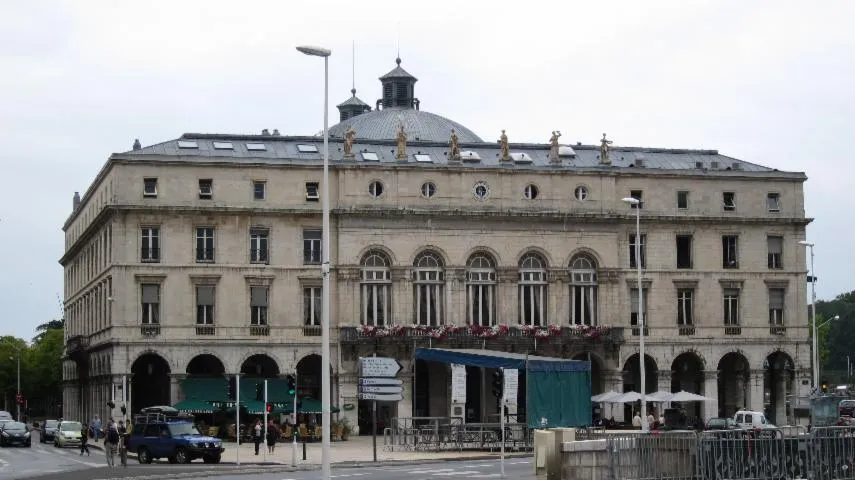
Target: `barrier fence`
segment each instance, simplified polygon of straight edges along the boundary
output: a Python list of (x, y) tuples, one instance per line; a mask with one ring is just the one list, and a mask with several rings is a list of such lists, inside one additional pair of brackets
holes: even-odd
[[(497, 422), (483, 423), (464, 423), (461, 418), (451, 417), (414, 417), (410, 418), (396, 418), (392, 420), (391, 425), (384, 430), (384, 451), (451, 451), (478, 450), (495, 451), (501, 448), (502, 436), (501, 424)], [(504, 433), (505, 450), (510, 451), (530, 451), (532, 447), (532, 430), (522, 423), (506, 423)]]
[(608, 477), (615, 480), (636, 479), (665, 480), (795, 480), (799, 479), (822, 480), (855, 480), (855, 427), (818, 427), (809, 431), (802, 427), (784, 427), (773, 429), (694, 432), (688, 431), (655, 432), (647, 434), (610, 434), (604, 431), (585, 430), (576, 438), (604, 439), (607, 445)]

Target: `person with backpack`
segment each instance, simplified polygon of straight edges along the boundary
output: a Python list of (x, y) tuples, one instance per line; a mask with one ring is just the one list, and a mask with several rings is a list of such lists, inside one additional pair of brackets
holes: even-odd
[(120, 439), (116, 424), (111, 420), (108, 425), (104, 440), (104, 446), (107, 459), (107, 463), (109, 467), (115, 467), (115, 457)]
[(118, 449), (119, 453), (120, 461), (123, 467), (127, 468), (127, 456), (128, 444), (130, 436), (130, 431), (125, 427), (124, 422), (120, 420), (118, 426), (117, 430), (119, 435), (119, 440)]

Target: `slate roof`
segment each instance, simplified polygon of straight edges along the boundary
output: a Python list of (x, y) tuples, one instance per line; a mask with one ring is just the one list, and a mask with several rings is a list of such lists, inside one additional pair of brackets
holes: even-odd
[(425, 111), (396, 107), (368, 112), (351, 118), (330, 127), (330, 137), (343, 138), (348, 125), (352, 125), (356, 131), (357, 139), (368, 140), (394, 140), (397, 136), (399, 125), (403, 122), (409, 141), (426, 141), (447, 143), (450, 137), (452, 127), (456, 131), (460, 142), (482, 142), (481, 138), (464, 126), (450, 119)]
[(362, 107), (363, 106), (370, 106), (356, 96), (356, 89), (351, 89), (352, 97), (341, 103), (337, 107), (337, 108), (354, 105)]
[(396, 58), (396, 62), (397, 66), (392, 70), (379, 78), (381, 81), (383, 80), (395, 78), (408, 78), (417, 81), (418, 79), (409, 73), (400, 66), (401, 62), (401, 58)]
[[(717, 173), (735, 175), (746, 173), (774, 173), (778, 170), (728, 157), (714, 150), (665, 149), (615, 146), (611, 150), (611, 166), (599, 165), (599, 145), (584, 145), (562, 146), (561, 167), (551, 165), (549, 144), (510, 144), (511, 155), (525, 153), (531, 161), (500, 162), (498, 142), (460, 141), (460, 151), (476, 153), (480, 160), (464, 160), (455, 164), (465, 168), (491, 168), (506, 166), (518, 170), (635, 171), (639, 172), (680, 171), (695, 174)], [(263, 135), (231, 135), (187, 133), (180, 138), (115, 155), (111, 158), (146, 159), (157, 161), (220, 162), (226, 164), (314, 164), (322, 162), (323, 138), (314, 136), (298, 137)], [(357, 124), (357, 137), (353, 146), (354, 158), (343, 159), (343, 141), (338, 138), (330, 138), (330, 159), (333, 164), (374, 165), (418, 165), (425, 168), (435, 168), (449, 165), (447, 137), (442, 142), (408, 141), (407, 152), (409, 157), (406, 162), (395, 159), (396, 146), (394, 141), (374, 141), (361, 138)], [(179, 148), (178, 142), (194, 140), (199, 148)], [(214, 149), (214, 142), (231, 142), (233, 149)], [(301, 152), (299, 145), (314, 145), (318, 152)], [(265, 151), (249, 150), (247, 144), (265, 144)], [(362, 153), (374, 153), (379, 160), (366, 160)], [(778, 172), (785, 176), (794, 177), (792, 173)], [(420, 161), (415, 157), (427, 154)], [(803, 179), (803, 173), (794, 175)]]

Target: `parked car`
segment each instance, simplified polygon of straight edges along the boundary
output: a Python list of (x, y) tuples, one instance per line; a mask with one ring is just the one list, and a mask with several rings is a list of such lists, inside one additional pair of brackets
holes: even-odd
[(129, 451), (137, 454), (139, 463), (148, 464), (157, 458), (167, 458), (170, 463), (189, 463), (195, 459), (201, 458), (206, 463), (219, 463), (224, 450), (221, 439), (202, 435), (194, 425), (192, 416), (170, 412), (160, 409), (147, 412), (145, 408), (135, 419), (128, 447)]
[(6, 447), (16, 445), (31, 447), (31, 435), (29, 427), (24, 423), (13, 421), (9, 421), (4, 424), (2, 428), (0, 428), (0, 446)]
[(57, 430), (54, 436), (54, 446), (60, 448), (71, 446), (80, 446), (82, 441), (81, 436), (82, 424), (77, 421), (63, 421), (58, 424)]
[(762, 412), (742, 410), (736, 412), (732, 420), (737, 424), (739, 428), (748, 429), (772, 429), (776, 428), (774, 424), (769, 423), (765, 416)]
[(0, 421), (7, 420), (13, 420), (13, 417), (10, 412), (6, 411), (0, 410)]
[(59, 424), (59, 420), (48, 419), (41, 423), (40, 428), (40, 443), (53, 442), (57, 431), (57, 428)]
[(714, 417), (710, 419), (707, 423), (706, 428), (708, 430), (735, 430), (740, 428), (733, 419), (729, 418)]

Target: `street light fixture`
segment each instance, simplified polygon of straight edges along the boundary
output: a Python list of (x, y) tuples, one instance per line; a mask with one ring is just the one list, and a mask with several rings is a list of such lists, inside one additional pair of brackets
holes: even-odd
[(331, 451), (330, 447), (331, 417), (330, 336), (330, 218), (329, 192), (328, 98), (328, 60), (332, 50), (315, 46), (297, 46), (297, 50), (307, 55), (322, 57), (324, 61), (324, 120), (323, 137), (324, 141), (323, 162), (322, 197), (322, 301), (321, 314), (322, 346), (322, 400), (322, 460), (321, 479), (327, 480), (331, 479)]
[(811, 307), (812, 339), (812, 370), (813, 390), (817, 391), (819, 384), (819, 371), (818, 340), (816, 320), (816, 294), (815, 290), (816, 280), (816, 275), (814, 269), (814, 243), (809, 242), (802, 240), (797, 243), (808, 248), (810, 253), (810, 270), (811, 292)]
[(639, 342), (639, 366), (640, 380), (641, 410), (640, 415), (642, 432), (649, 432), (649, 424), (647, 419), (646, 398), (645, 338), (644, 311), (644, 298), (642, 286), (642, 273), (640, 224), (641, 199), (626, 197), (621, 200), (636, 208), (636, 224), (635, 255), (637, 270), (638, 314)]

